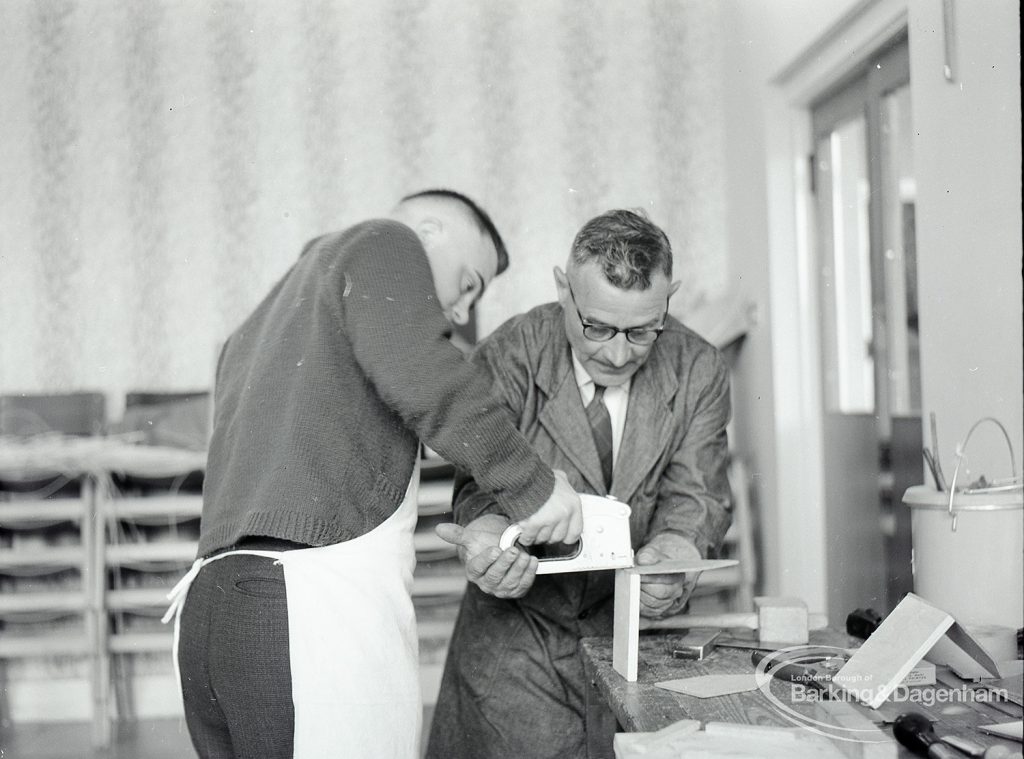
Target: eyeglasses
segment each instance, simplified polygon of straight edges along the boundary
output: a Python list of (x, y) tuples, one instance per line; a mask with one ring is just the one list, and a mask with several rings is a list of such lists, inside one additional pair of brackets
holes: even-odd
[[(595, 342), (608, 342), (620, 333), (625, 334), (627, 341), (632, 344), (642, 346), (649, 346), (653, 344), (664, 330), (664, 326), (655, 328), (647, 327), (637, 327), (621, 329), (610, 325), (594, 324), (587, 321), (580, 312), (571, 286), (566, 280), (567, 286), (575, 309), (581, 324), (584, 337)], [(666, 301), (666, 312), (662, 319), (662, 326), (668, 313), (668, 305)]]

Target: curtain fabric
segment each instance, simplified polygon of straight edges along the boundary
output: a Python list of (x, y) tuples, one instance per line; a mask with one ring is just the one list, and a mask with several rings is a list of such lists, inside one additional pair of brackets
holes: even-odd
[(0, 393), (98, 389), (116, 398), (128, 390), (209, 387), (219, 344), (293, 262), (306, 239), (388, 211), (399, 195), (428, 187), (451, 187), (471, 195), (489, 210), (510, 247), (511, 267), (489, 290), (478, 311), (479, 332), (484, 335), (510, 316), (555, 297), (551, 268), (564, 265), (573, 234), (587, 218), (613, 207), (642, 207), (672, 238), (681, 288), (673, 303), (677, 315), (727, 289), (720, 22), (715, 0), (487, 0), (334, 0), (234, 2), (223, 0), (3, 0), (0, 11)]

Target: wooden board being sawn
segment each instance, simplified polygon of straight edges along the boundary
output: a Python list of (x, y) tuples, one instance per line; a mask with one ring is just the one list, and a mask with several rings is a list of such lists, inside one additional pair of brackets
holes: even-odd
[(635, 680), (638, 661), (638, 637), (640, 630), (640, 606), (641, 576), (646, 575), (698, 573), (737, 565), (737, 560), (670, 560), (615, 570), (614, 591), (614, 665), (617, 671), (629, 681)]

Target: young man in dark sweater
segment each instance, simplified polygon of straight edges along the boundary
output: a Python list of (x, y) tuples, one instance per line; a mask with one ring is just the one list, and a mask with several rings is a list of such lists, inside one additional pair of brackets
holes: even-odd
[[(523, 525), (525, 542), (575, 542), (582, 528), (578, 498), (565, 477), (544, 464), (501, 409), (489, 400), (489, 378), (449, 343), (451, 323), (462, 324), (489, 281), (507, 266), (507, 252), (490, 218), (469, 199), (454, 192), (433, 190), (403, 198), (389, 218), (372, 220), (310, 242), (292, 268), (227, 341), (220, 357), (197, 562), (175, 595), (179, 633), (177, 654), (188, 726), (200, 757), (413, 757), (418, 750), (421, 713), (417, 671), (417, 642), (410, 598), (419, 440), (467, 471), (491, 494), (506, 517)], [(518, 549), (509, 549), (505, 562), (514, 563)]]

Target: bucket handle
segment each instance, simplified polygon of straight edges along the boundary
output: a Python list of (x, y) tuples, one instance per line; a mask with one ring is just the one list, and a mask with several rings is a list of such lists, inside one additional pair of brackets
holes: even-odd
[(956, 462), (949, 490), (948, 513), (951, 518), (951, 529), (954, 533), (957, 528), (958, 513), (954, 508), (954, 502), (956, 491), (956, 483), (962, 461), (966, 458), (966, 448), (971, 436), (976, 428), (986, 421), (994, 423), (1002, 432), (1009, 450), (1011, 469), (1011, 482), (1017, 482), (1016, 462), (1011, 439), (1005, 427), (999, 420), (989, 416), (981, 418), (972, 425), (962, 443), (958, 444), (956, 451)]

